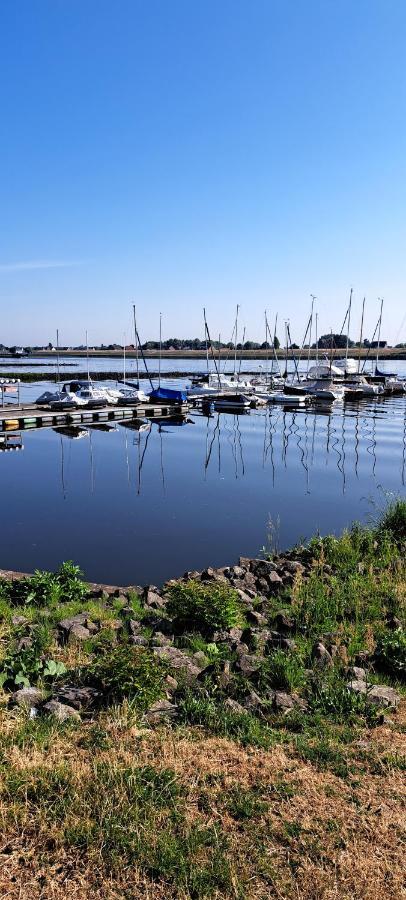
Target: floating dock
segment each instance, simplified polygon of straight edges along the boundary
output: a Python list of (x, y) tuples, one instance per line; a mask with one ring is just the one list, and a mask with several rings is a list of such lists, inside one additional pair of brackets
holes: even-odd
[(79, 408), (63, 410), (52, 410), (46, 406), (39, 406), (32, 404), (12, 407), (0, 408), (0, 431), (4, 432), (25, 430), (48, 427), (69, 426), (85, 424), (100, 423), (112, 421), (117, 422), (139, 418), (146, 418), (151, 419), (186, 415), (189, 409), (188, 404), (176, 404), (138, 403), (138, 404), (122, 406), (117, 405), (98, 408)]

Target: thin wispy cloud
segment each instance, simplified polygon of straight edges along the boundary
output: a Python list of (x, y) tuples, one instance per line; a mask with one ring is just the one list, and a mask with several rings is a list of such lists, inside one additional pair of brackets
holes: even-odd
[(15, 272), (35, 270), (42, 270), (60, 268), (68, 268), (82, 265), (87, 261), (83, 260), (32, 260), (30, 261), (19, 261), (11, 263), (0, 263), (0, 272)]

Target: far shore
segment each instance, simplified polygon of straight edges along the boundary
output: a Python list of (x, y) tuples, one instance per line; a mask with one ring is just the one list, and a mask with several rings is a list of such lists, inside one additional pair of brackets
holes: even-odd
[[(59, 350), (59, 357), (86, 358), (87, 354), (90, 358), (123, 358), (123, 349), (119, 350), (89, 350), (88, 355), (86, 350)], [(162, 350), (161, 357), (165, 359), (206, 359), (206, 352), (202, 350)], [(273, 356), (272, 351), (261, 349), (237, 351), (238, 360), (266, 359)], [(383, 360), (388, 359), (406, 359), (406, 348), (388, 348), (379, 349), (379, 358)], [(356, 359), (374, 359), (376, 355), (376, 350), (350, 348), (349, 355)], [(56, 358), (56, 351), (33, 351), (25, 359), (36, 358)], [(215, 358), (228, 359), (233, 359), (234, 355), (232, 350), (223, 349), (219, 352), (215, 350)], [(145, 358), (158, 359), (160, 355), (159, 350), (143, 350)], [(333, 358), (339, 358), (345, 355), (345, 349), (336, 349), (332, 351)], [(281, 348), (275, 353), (278, 359), (286, 359), (286, 350)], [(330, 356), (330, 350), (319, 349), (319, 357)], [(126, 350), (126, 358), (136, 358), (136, 352), (132, 350)], [(299, 350), (288, 351), (288, 358), (298, 357)], [(307, 350), (303, 350), (301, 354), (303, 358), (307, 356)], [(314, 349), (311, 354), (312, 359), (317, 358)], [(212, 354), (208, 358), (213, 359)]]

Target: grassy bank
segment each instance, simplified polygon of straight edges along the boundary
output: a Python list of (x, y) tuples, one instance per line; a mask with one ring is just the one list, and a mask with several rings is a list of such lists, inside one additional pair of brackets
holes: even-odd
[(405, 812), (405, 691), (406, 503), (398, 502), (371, 530), (355, 526), (339, 538), (318, 538), (288, 554), (268, 560), (240, 560), (239, 566), (190, 574), (158, 591), (154, 588), (108, 591), (88, 588), (70, 563), (55, 575), (37, 573), (33, 578), (0, 584), (0, 673), (1, 691), (0, 782), (0, 894), (12, 898), (269, 898), (394, 898), (403, 896)]

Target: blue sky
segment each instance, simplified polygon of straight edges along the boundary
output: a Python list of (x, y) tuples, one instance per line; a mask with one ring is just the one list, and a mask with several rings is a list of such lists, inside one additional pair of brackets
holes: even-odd
[(378, 295), (385, 298), (383, 338), (406, 341), (406, 226), (406, 68), (404, 63), (406, 5), (402, 0), (204, 0), (5, 0), (0, 7), (1, 141), (0, 343), (41, 342), (53, 339), (58, 325), (63, 343), (82, 343), (86, 327), (92, 343), (130, 338), (131, 304), (136, 303), (142, 337), (156, 337), (162, 310), (164, 336), (202, 336), (202, 306), (206, 306), (212, 332), (230, 339), (236, 302), (249, 339), (263, 338), (263, 310), (290, 319), (293, 339), (301, 339), (312, 293), (317, 294), (320, 330), (340, 329), (350, 288), (354, 287), (354, 329), (357, 333), (362, 295), (367, 297), (366, 328), (371, 332), (378, 314)]

